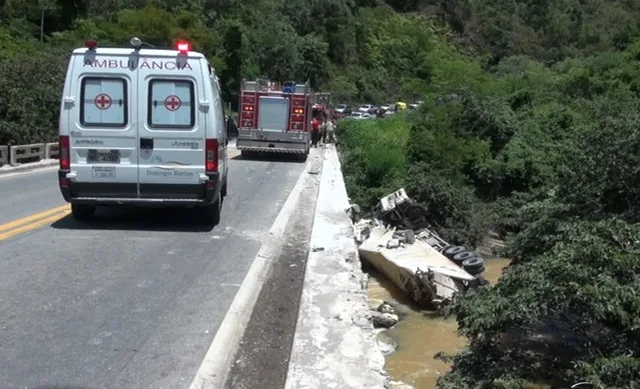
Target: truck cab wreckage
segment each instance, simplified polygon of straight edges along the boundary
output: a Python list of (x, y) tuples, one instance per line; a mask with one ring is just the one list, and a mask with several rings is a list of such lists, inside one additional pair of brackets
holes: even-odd
[(464, 246), (451, 245), (441, 238), (431, 227), (427, 221), (428, 210), (408, 197), (404, 188), (382, 198), (375, 210), (376, 219), (362, 219), (354, 225), (360, 256), (376, 268), (392, 281), (416, 303), (426, 308), (438, 309), (451, 302), (455, 294), (488, 283), (482, 275), (484, 268), (484, 259)]

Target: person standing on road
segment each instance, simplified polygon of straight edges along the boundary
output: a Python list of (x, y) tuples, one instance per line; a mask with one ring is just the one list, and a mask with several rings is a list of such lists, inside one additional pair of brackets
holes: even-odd
[(326, 123), (325, 136), (325, 140), (323, 140), (323, 142), (332, 143), (335, 141), (335, 123), (333, 118)]
[(312, 147), (317, 147), (317, 144), (319, 140), (320, 134), (320, 123), (317, 117), (314, 117), (311, 124), (312, 124), (311, 133)]
[(320, 139), (322, 144), (324, 144), (326, 141), (326, 131), (327, 121), (326, 117), (324, 117), (320, 126)]

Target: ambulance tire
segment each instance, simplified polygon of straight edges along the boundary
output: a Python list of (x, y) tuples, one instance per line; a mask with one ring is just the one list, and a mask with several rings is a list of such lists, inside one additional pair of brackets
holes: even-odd
[(71, 204), (72, 215), (74, 219), (80, 222), (85, 222), (93, 220), (95, 215), (95, 207), (91, 205), (85, 204)]
[(201, 214), (204, 220), (203, 220), (207, 225), (214, 226), (218, 225), (220, 223), (221, 209), (221, 195), (214, 203), (205, 206)]

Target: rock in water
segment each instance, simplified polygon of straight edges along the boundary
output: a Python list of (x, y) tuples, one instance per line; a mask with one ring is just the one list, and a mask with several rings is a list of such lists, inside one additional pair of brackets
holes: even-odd
[(399, 319), (397, 315), (389, 313), (382, 313), (377, 311), (372, 313), (372, 323), (375, 328), (390, 328), (397, 323)]

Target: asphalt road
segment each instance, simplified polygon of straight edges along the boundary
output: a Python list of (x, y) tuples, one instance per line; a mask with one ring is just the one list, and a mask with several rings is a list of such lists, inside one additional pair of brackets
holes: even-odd
[[(259, 249), (262, 237), (267, 233), (304, 167), (303, 163), (280, 161), (254, 161), (232, 160), (230, 164), (229, 194), (223, 203), (222, 223), (209, 232), (193, 222), (193, 214), (182, 210), (145, 210), (103, 209), (98, 212), (96, 223), (80, 225), (69, 216), (57, 186), (55, 169), (0, 178), (0, 357), (0, 380), (2, 389), (188, 388), (236, 292)], [(13, 224), (8, 222), (38, 213), (42, 215)], [(50, 215), (42, 216), (44, 210), (57, 209)]]

